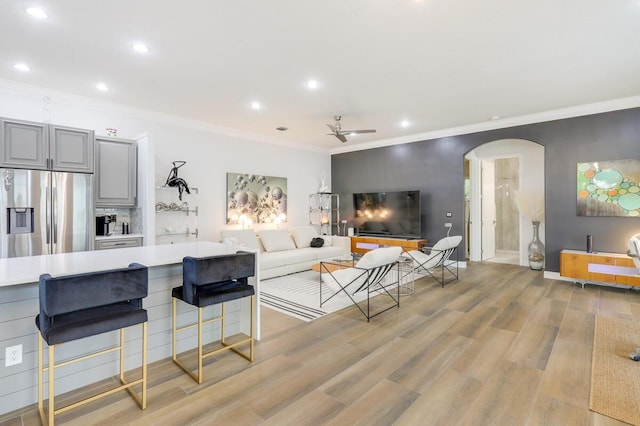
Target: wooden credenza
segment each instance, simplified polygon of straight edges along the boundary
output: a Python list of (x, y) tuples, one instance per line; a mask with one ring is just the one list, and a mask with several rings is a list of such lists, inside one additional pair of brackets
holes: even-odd
[(632, 258), (625, 254), (611, 253), (588, 253), (584, 251), (574, 250), (562, 250), (560, 254), (560, 275), (564, 277), (572, 278), (583, 285), (588, 282), (601, 282), (621, 285), (640, 286), (640, 276)]
[(427, 243), (427, 239), (408, 239), (381, 237), (353, 236), (351, 239), (351, 252), (362, 254), (374, 249), (385, 246), (398, 246), (402, 247), (406, 250), (419, 250)]

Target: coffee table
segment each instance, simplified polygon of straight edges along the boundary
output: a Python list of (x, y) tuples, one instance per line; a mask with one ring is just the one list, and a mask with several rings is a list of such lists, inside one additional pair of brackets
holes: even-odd
[[(311, 266), (311, 270), (318, 272), (333, 272), (337, 270), (349, 268), (354, 266), (354, 263), (352, 259), (335, 259), (335, 260), (320, 262), (322, 263), (317, 263)], [(325, 264), (324, 265), (321, 270), (321, 264)]]

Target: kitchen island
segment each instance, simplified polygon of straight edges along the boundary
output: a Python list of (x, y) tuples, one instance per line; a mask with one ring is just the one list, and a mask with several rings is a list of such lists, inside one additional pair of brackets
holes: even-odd
[[(200, 257), (231, 253), (224, 244), (209, 242), (191, 242), (174, 244), (4, 259), (0, 259), (0, 415), (37, 402), (37, 344), (39, 336), (35, 323), (35, 316), (39, 313), (38, 284), (40, 274), (47, 273), (55, 276), (126, 267), (133, 261), (149, 267), (149, 292), (142, 304), (148, 312), (148, 363), (171, 357), (171, 288), (182, 285), (182, 258), (186, 256)], [(61, 368), (56, 381), (56, 395), (115, 375), (118, 370), (116, 354), (109, 354), (70, 366)], [(111, 332), (63, 344), (56, 352), (58, 359), (93, 352), (103, 347), (115, 344), (118, 340), (119, 333)], [(225, 328), (228, 335), (241, 333), (250, 334), (250, 298), (228, 302), (226, 310)], [(127, 333), (127, 347), (126, 370), (139, 367), (141, 362), (140, 345), (141, 332), (140, 327), (132, 327)], [(260, 304), (258, 254), (256, 252), (256, 276), (249, 281), (256, 287), (255, 308), (255, 325), (256, 339), (260, 338)], [(22, 364), (5, 367), (5, 347), (22, 345)], [(192, 329), (179, 335), (178, 352), (197, 347), (196, 330)], [(198, 311), (180, 303), (178, 313), (178, 324), (195, 322)], [(206, 343), (219, 340), (219, 325), (217, 321), (205, 327), (204, 338)], [(219, 312), (219, 306), (209, 308)]]

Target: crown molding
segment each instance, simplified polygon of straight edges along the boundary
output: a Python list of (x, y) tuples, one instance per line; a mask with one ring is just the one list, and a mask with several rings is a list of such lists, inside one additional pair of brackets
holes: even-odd
[(123, 115), (129, 118), (152, 121), (161, 124), (169, 124), (188, 129), (198, 130), (214, 134), (232, 137), (248, 141), (264, 143), (305, 151), (328, 153), (328, 149), (311, 146), (298, 145), (278, 138), (269, 137), (240, 130), (164, 113), (103, 100), (74, 94), (57, 90), (4, 79), (0, 79), (0, 93), (40, 100), (46, 97), (57, 103), (90, 109), (100, 112)]
[(538, 113), (506, 118), (445, 129), (436, 130), (427, 132), (354, 145), (334, 148), (329, 151), (331, 155), (402, 144), (411, 143), (440, 138), (518, 126), (570, 118), (633, 108), (640, 107), (640, 95), (624, 98), (553, 110)]

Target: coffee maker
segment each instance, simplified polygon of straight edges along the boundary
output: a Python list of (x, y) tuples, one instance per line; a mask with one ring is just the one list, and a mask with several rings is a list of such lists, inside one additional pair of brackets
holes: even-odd
[(96, 236), (105, 236), (110, 235), (109, 228), (109, 223), (116, 223), (116, 215), (115, 214), (111, 215), (96, 216)]

